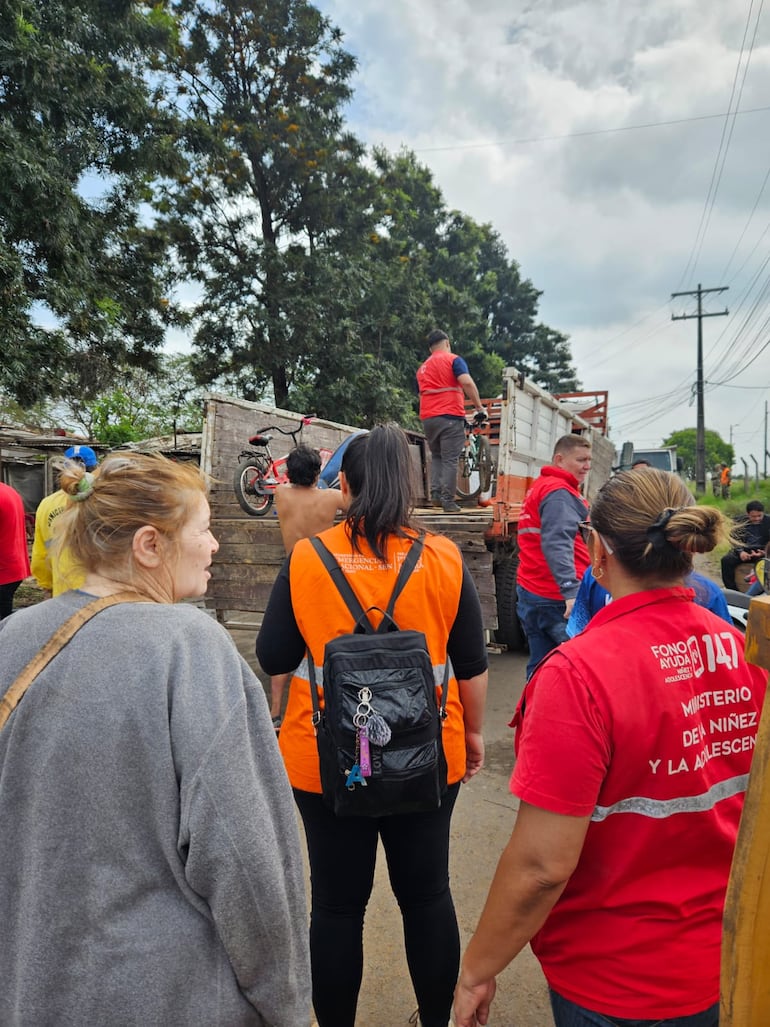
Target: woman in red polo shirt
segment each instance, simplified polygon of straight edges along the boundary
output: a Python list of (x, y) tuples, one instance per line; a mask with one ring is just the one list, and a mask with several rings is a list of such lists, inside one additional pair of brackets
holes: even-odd
[(682, 579), (692, 568), (692, 553), (711, 551), (726, 534), (723, 518), (715, 508), (698, 507), (679, 477), (647, 468), (619, 474), (602, 488), (592, 507), (590, 524), (584, 524), (594, 575), (614, 598), (580, 635), (550, 653), (528, 683), (515, 717), (517, 760), (510, 786), (521, 802), (513, 834), (501, 858), (479, 926), (465, 954), (455, 998), (457, 1027), (487, 1023), (497, 975), (529, 940), (548, 979), (556, 1027), (595, 1025), (675, 1025), (679, 1027), (715, 1027), (718, 1023), (720, 948), (724, 898), (767, 676), (744, 661), (742, 634), (696, 603)]

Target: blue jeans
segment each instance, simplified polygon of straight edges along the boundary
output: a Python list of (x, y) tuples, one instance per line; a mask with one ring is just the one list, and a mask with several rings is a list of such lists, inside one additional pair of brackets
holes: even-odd
[(564, 600), (554, 600), (536, 595), (517, 585), (517, 614), (526, 635), (530, 654), (526, 670), (527, 679), (530, 678), (536, 666), (544, 656), (561, 643), (568, 639), (566, 627), (567, 623), (564, 617), (566, 606)]
[(630, 1019), (604, 1015), (584, 1008), (566, 999), (550, 989), (550, 999), (556, 1027), (719, 1027), (719, 1003), (699, 1013), (686, 1016), (677, 1016), (665, 1019)]

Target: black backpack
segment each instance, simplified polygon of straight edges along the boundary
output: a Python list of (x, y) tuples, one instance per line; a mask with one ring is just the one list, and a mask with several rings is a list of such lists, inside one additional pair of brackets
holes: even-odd
[(447, 788), (447, 769), (442, 742), (442, 725), (445, 717), (450, 665), (446, 657), (441, 703), (437, 703), (433, 667), (424, 633), (416, 630), (400, 630), (392, 617), (395, 604), (423, 549), (423, 535), (414, 541), (404, 561), (379, 627), (376, 631), (335, 558), (317, 536), (310, 540), (350, 610), (354, 623), (353, 632), (333, 638), (325, 645), (323, 671), (324, 710), (320, 709), (314, 663), (308, 650), (309, 675), (324, 801), (339, 816), (380, 816), (437, 809)]

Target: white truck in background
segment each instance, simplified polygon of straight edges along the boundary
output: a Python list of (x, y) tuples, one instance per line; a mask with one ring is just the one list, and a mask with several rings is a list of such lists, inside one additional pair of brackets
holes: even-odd
[(681, 473), (682, 468), (681, 460), (677, 455), (677, 446), (666, 446), (654, 448), (636, 448), (632, 442), (626, 442), (618, 454), (617, 460), (618, 470), (629, 470), (636, 461), (645, 461), (651, 466), (660, 470), (676, 473)]

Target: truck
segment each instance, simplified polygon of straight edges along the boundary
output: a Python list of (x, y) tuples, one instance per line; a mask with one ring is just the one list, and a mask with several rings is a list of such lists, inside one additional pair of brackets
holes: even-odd
[[(550, 462), (555, 441), (572, 431), (590, 437), (593, 449), (592, 467), (585, 485), (588, 501), (611, 474), (616, 451), (607, 436), (607, 394), (586, 392), (553, 395), (529, 380), (515, 368), (504, 369), (500, 396), (484, 401), (491, 416), (486, 430), (494, 463), (492, 495), (480, 497), (480, 504), (453, 515), (428, 508), (430, 454), (423, 435), (409, 431), (418, 519), (426, 529), (449, 535), (456, 542), (479, 592), (484, 625), (501, 647), (522, 648), (524, 641), (516, 613), (517, 526), (525, 494), (542, 466)], [(212, 528), (221, 545), (215, 556), (206, 604), (225, 623), (239, 612), (264, 612), (269, 592), (285, 556), (276, 517), (250, 518), (240, 509), (231, 486), (232, 473), (246, 438), (265, 426), (296, 427), (303, 417), (293, 412), (213, 394), (207, 395), (200, 464), (211, 479)], [(304, 428), (303, 442), (333, 450), (347, 436), (361, 428), (315, 418)]]
[(631, 442), (626, 442), (617, 456), (617, 463), (620, 470), (629, 470), (636, 461), (645, 461), (651, 466), (658, 469), (674, 473), (682, 473), (681, 459), (677, 455), (677, 446), (665, 446), (654, 448), (638, 448)]

